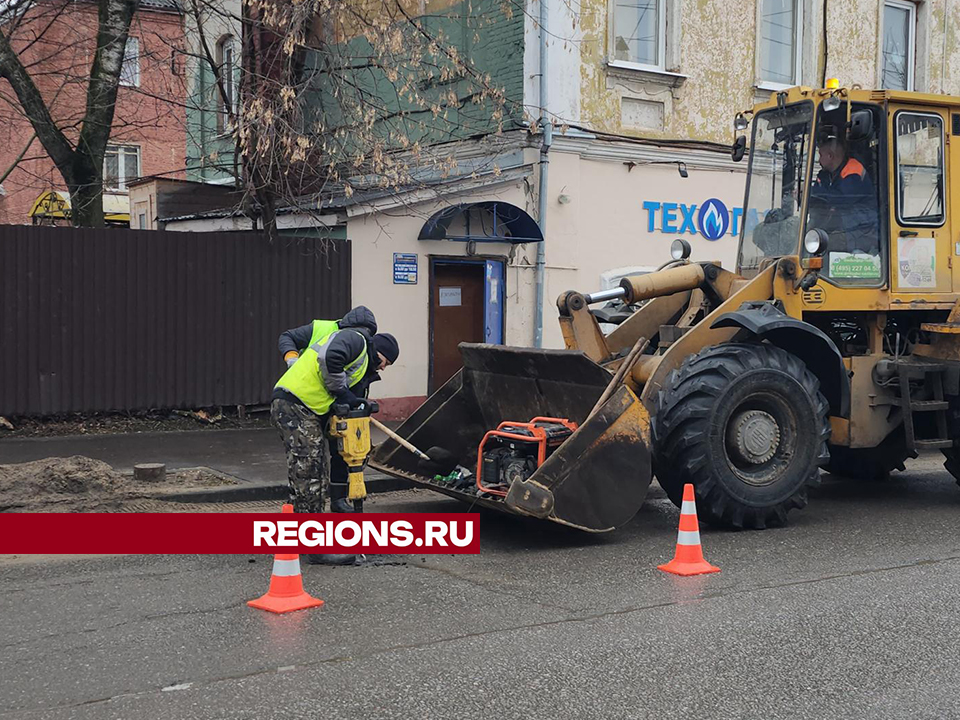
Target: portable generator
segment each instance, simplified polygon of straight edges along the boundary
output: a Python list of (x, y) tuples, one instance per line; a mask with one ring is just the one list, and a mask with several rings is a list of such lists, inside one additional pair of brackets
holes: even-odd
[(501, 422), (495, 430), (487, 431), (478, 447), (478, 462), (476, 478), (477, 488), (481, 492), (505, 497), (511, 485), (515, 480), (524, 480), (533, 474), (564, 441), (577, 430), (577, 424), (567, 419), (544, 417), (535, 417), (529, 423)]

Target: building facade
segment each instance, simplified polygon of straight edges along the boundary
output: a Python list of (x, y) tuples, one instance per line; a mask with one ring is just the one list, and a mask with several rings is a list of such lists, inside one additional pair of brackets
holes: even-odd
[(238, 172), (235, 166), (235, 146), (232, 117), (239, 104), (242, 30), (240, 0), (219, 0), (215, 3), (186, 0), (184, 14), (187, 63), (186, 76), (186, 176), (189, 181), (233, 185)]
[[(838, 77), (842, 84), (960, 94), (960, 13), (945, 0), (855, 0), (841, 4), (810, 0), (696, 1), (692, 0), (586, 0), (582, 3), (516, 1), (485, 7), (484, 14), (504, 13), (496, 33), (465, 33), (464, 53), (497, 60), (496, 72), (503, 78), (523, 78), (508, 89), (508, 100), (523, 108), (522, 116), (502, 133), (458, 140), (451, 150), (457, 170), (404, 194), (337, 200), (324, 217), (282, 217), (284, 228), (336, 227), (351, 242), (353, 302), (371, 306), (384, 329), (397, 334), (403, 349), (398, 366), (387, 373), (376, 392), (402, 414), (447, 379), (458, 340), (562, 347), (555, 300), (565, 290), (592, 291), (612, 286), (622, 275), (652, 270), (669, 259), (669, 245), (677, 236), (690, 240), (695, 260), (717, 260), (732, 269), (741, 225), (746, 164), (730, 160), (734, 116), (781, 89), (800, 84), (821, 88), (827, 77)], [(543, 242), (521, 242), (495, 230), (493, 204), (503, 213), (521, 211), (538, 222)], [(168, 224), (170, 229), (210, 229), (238, 221), (205, 219)], [(427, 2), (421, 10), (463, 19), (463, 5)], [(436, 232), (438, 214), (453, 218), (442, 234)]]
[[(143, 0), (132, 22), (116, 102), (113, 128), (103, 167), (105, 206), (114, 218), (128, 214), (128, 184), (144, 174), (183, 178), (185, 149), (183, 18), (176, 0)], [(55, 120), (69, 138), (85, 112), (87, 80), (97, 33), (97, 4), (77, 1), (63, 8), (39, 2), (32, 6), (13, 37), (14, 46), (22, 49), (22, 57)], [(0, 187), (0, 224), (31, 224), (30, 212), (44, 194), (53, 191), (61, 204), (70, 203), (63, 179), (39, 142), (7, 82), (0, 80), (6, 100), (0, 108), (9, 141), (0, 145), (0, 169), (12, 168)]]

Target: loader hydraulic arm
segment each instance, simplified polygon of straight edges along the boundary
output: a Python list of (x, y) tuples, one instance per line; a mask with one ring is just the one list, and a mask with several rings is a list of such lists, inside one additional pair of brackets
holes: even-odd
[(622, 278), (619, 288), (624, 291), (623, 297), (627, 303), (634, 303), (654, 298), (673, 294), (677, 292), (699, 288), (705, 281), (705, 272), (703, 266), (691, 263), (687, 265), (671, 268), (648, 274)]
[(623, 278), (619, 287), (590, 294), (583, 294), (573, 291), (564, 292), (558, 299), (559, 319), (566, 347), (579, 350), (596, 362), (603, 363), (609, 360), (614, 353), (589, 308), (591, 304), (622, 298), (629, 304), (673, 295), (701, 287), (705, 283), (706, 273), (703, 265), (692, 263), (671, 268), (643, 275)]

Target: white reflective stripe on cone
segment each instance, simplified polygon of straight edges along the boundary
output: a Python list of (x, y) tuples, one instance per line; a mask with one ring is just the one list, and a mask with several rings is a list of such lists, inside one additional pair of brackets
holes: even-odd
[(678, 537), (677, 544), (682, 545), (700, 545), (700, 540), (699, 531), (686, 531), (680, 530), (678, 533)]
[(273, 574), (275, 576), (295, 576), (301, 574), (299, 560), (298, 558), (291, 560), (274, 559)]
[(696, 510), (695, 501), (683, 500), (681, 508), (681, 514), (692, 515), (696, 515)]

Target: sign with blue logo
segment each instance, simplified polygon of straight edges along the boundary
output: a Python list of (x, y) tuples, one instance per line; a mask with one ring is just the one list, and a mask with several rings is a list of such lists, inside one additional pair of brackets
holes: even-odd
[(730, 209), (718, 198), (709, 198), (698, 205), (673, 202), (643, 201), (642, 206), (647, 214), (647, 231), (673, 235), (701, 235), (705, 240), (716, 241), (727, 235), (738, 236), (744, 208), (736, 207)]
[(700, 207), (697, 219), (697, 226), (702, 236), (709, 240), (718, 240), (726, 233), (730, 224), (730, 216), (726, 207), (719, 199), (711, 198), (704, 202)]
[(418, 255), (414, 253), (407, 254), (403, 253), (393, 253), (393, 284), (417, 284), (418, 278)]

